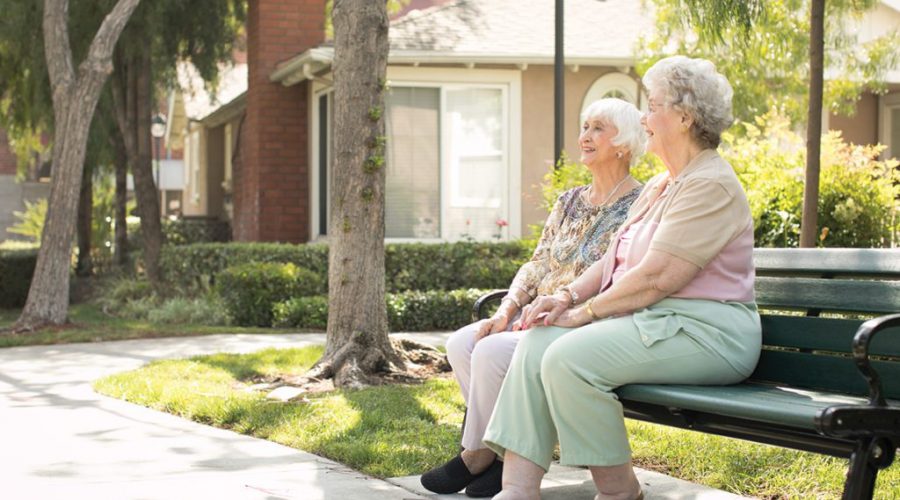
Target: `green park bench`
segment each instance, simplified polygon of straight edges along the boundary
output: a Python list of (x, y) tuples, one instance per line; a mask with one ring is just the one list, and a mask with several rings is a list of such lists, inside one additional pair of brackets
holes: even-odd
[[(850, 459), (843, 495), (844, 499), (871, 499), (878, 471), (891, 465), (900, 442), (900, 313), (900, 251), (875, 249), (755, 249), (754, 254), (757, 275), (755, 288), (762, 319), (763, 348), (757, 370), (742, 384), (723, 386), (661, 385), (637, 384), (621, 387), (616, 391), (628, 418)], [(496, 291), (481, 297), (472, 310), (475, 319), (485, 317), (487, 305), (500, 299), (507, 291)]]

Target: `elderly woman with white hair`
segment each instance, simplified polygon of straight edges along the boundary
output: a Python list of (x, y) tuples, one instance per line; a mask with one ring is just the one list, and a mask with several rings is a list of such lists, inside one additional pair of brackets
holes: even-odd
[(649, 109), (643, 120), (649, 137), (648, 150), (660, 158), (667, 169), (648, 183), (602, 258), (560, 293), (538, 298), (524, 309), (517, 326), (528, 330), (518, 344), (483, 441), (505, 459), (503, 490), (496, 499), (539, 499), (540, 482), (558, 442), (561, 464), (588, 466), (598, 490), (597, 499), (635, 499), (644, 496), (632, 467), (622, 408), (613, 390), (625, 384), (727, 384), (739, 382), (753, 372), (761, 349), (761, 328), (754, 297), (753, 225), (747, 198), (732, 168), (716, 152), (721, 133), (731, 124), (732, 88), (710, 61), (677, 56), (661, 60), (648, 70), (643, 80), (649, 92)]
[(465, 488), (468, 496), (489, 498), (500, 491), (502, 462), (481, 442), (509, 363), (522, 333), (509, 331), (520, 310), (539, 295), (553, 293), (570, 282), (601, 257), (641, 189), (641, 184), (630, 175), (630, 167), (643, 155), (646, 139), (640, 113), (631, 103), (609, 97), (594, 102), (582, 112), (583, 124), (579, 140), (581, 152), (580, 159), (592, 176), (591, 184), (568, 190), (558, 198), (545, 224), (542, 235), (531, 260), (523, 265), (513, 280), (508, 295), (502, 300), (499, 310), (490, 318), (464, 327), (451, 335), (447, 343), (447, 355), (468, 406), (462, 441), (463, 451), (447, 463), (424, 474), (421, 479), (423, 486), (436, 493), (453, 493)]

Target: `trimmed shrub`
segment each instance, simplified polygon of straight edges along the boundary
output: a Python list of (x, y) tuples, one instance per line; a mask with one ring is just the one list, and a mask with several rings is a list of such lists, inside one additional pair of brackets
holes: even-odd
[(160, 263), (164, 278), (168, 282), (181, 289), (207, 289), (215, 287), (219, 274), (227, 268), (250, 263), (292, 263), (317, 274), (323, 283), (327, 283), (328, 254), (326, 245), (315, 244), (299, 245), (272, 243), (199, 243), (180, 246), (164, 246), (161, 252)]
[(316, 273), (289, 263), (260, 263), (256, 262), (230, 267), (219, 274), (216, 289), (218, 295), (222, 298), (229, 315), (238, 326), (271, 326), (273, 306), (277, 303), (285, 301), (291, 298), (320, 294), (325, 291), (322, 281)]
[(204, 242), (227, 242), (231, 240), (231, 230), (229, 222), (211, 218), (198, 218), (184, 217), (173, 220), (164, 220), (162, 226), (166, 243), (173, 245), (185, 245)]
[(30, 287), (37, 260), (37, 250), (19, 250), (0, 252), (0, 308), (17, 308), (24, 307)]
[[(450, 291), (407, 291), (388, 295), (386, 299), (387, 312), (390, 331), (454, 330), (471, 322), (471, 308), (475, 301), (486, 290), (463, 289)], [(327, 325), (328, 308), (327, 297), (323, 296), (297, 297), (275, 305), (273, 309), (275, 326), (283, 327), (325, 329)]]
[(297, 297), (275, 304), (273, 308), (273, 326), (280, 327), (297, 328), (326, 329), (328, 316), (328, 296), (311, 296), (309, 297)]
[[(520, 266), (532, 256), (535, 242), (515, 241), (498, 243), (482, 243), (466, 242), (435, 244), (389, 244), (385, 246), (386, 272), (386, 292), (396, 292), (411, 290), (452, 290), (466, 288), (506, 288)], [(183, 289), (208, 288), (215, 285), (219, 274), (227, 267), (254, 262), (272, 262), (291, 263), (316, 273), (323, 284), (327, 284), (328, 262), (328, 247), (321, 244), (298, 245), (267, 243), (206, 243), (184, 246), (167, 246), (162, 249), (161, 264), (166, 279), (175, 286)]]

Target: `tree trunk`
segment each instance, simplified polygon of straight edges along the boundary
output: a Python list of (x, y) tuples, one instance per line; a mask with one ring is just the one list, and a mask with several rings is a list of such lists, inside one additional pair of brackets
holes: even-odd
[(72, 241), (90, 123), (104, 84), (112, 69), (112, 53), (116, 42), (139, 0), (119, 0), (111, 12), (104, 20), (92, 42), (86, 57), (76, 72), (69, 43), (67, 22), (68, 0), (45, 0), (43, 24), (44, 47), (52, 90), (54, 113), (54, 135), (51, 186), (47, 213), (35, 270), (25, 307), (21, 315), (12, 329), (16, 332), (29, 331), (50, 324), (66, 323), (69, 298), (69, 278)]
[(78, 257), (76, 267), (76, 275), (82, 277), (92, 275), (92, 270), (91, 247), (93, 204), (92, 196), (93, 194), (93, 182), (91, 169), (85, 168), (83, 174), (82, 184), (80, 192), (77, 220), (77, 230), (76, 228), (78, 251)]
[(123, 139), (120, 132), (114, 133), (111, 139), (115, 153), (115, 201), (114, 205), (115, 231), (114, 237), (115, 245), (114, 263), (122, 269), (127, 265), (128, 257), (127, 222), (127, 182), (128, 160)]
[(810, 8), (810, 76), (807, 139), (807, 161), (805, 177), (800, 243), (801, 248), (815, 247), (818, 234), (817, 221), (822, 123), (824, 56), (824, 30), (825, 0), (812, 0)]
[(404, 370), (404, 363), (394, 350), (389, 339), (385, 304), (384, 251), (384, 200), (385, 180), (384, 157), (384, 92), (388, 46), (388, 20), (385, 1), (335, 0), (333, 12), (335, 42), (334, 75), (334, 154), (329, 230), (329, 312), (325, 354), (311, 373), (319, 377), (333, 377), (337, 387), (353, 387), (369, 384), (373, 375)]
[(150, 127), (152, 116), (152, 81), (151, 62), (148, 53), (128, 57), (117, 53), (117, 60), (121, 61), (114, 80), (113, 92), (116, 120), (122, 135), (134, 180), (134, 188), (137, 201), (137, 211), (141, 219), (141, 228), (144, 270), (148, 278), (155, 286), (159, 284), (159, 259), (163, 238), (161, 229), (158, 191), (152, 174), (152, 157)]

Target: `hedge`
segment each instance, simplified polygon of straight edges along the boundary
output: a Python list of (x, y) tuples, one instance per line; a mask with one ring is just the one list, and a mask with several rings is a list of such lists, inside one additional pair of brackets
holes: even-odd
[(8, 251), (0, 252), (0, 308), (18, 308), (24, 306), (31, 283), (37, 259), (37, 250), (21, 250), (19, 251)]
[[(406, 244), (389, 244), (385, 246), (386, 292), (393, 293), (410, 290), (452, 290), (468, 288), (494, 289), (507, 287), (520, 266), (529, 259), (533, 251), (533, 243), (520, 241), (489, 243), (464, 242), (433, 244), (414, 243)], [(201, 243), (182, 246), (167, 246), (162, 249), (161, 266), (166, 280), (180, 288), (209, 287), (214, 285), (218, 275), (227, 267), (254, 262), (268, 262), (291, 263), (316, 273), (327, 286), (328, 252), (327, 246), (320, 244), (234, 243)]]
[[(454, 330), (471, 323), (471, 309), (476, 299), (487, 290), (463, 289), (450, 291), (411, 291), (389, 294), (386, 299), (387, 312), (390, 331), (409, 331)], [(311, 297), (297, 297), (275, 305), (273, 309), (274, 325), (280, 327), (326, 329), (328, 310), (326, 296), (313, 296)]]
[(219, 274), (216, 290), (225, 304), (229, 315), (235, 324), (243, 326), (271, 326), (273, 305), (291, 298), (319, 294), (325, 292), (321, 279), (313, 272), (290, 263), (248, 263), (228, 268)]

